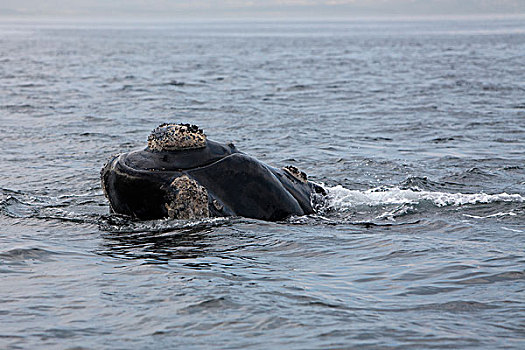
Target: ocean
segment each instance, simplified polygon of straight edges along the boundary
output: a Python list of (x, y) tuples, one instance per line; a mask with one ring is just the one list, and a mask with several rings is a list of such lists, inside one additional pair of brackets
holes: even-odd
[[(519, 17), (324, 21), (95, 22), (6, 20), (0, 23), (0, 226), (0, 347), (8, 349), (212, 349), (524, 349), (525, 342), (525, 19)], [(276, 167), (295, 165), (328, 190), (327, 203), (315, 214), (273, 223), (237, 217), (189, 221), (167, 220), (139, 221), (110, 213), (100, 185), (100, 168), (114, 154), (144, 147), (150, 131), (164, 121), (198, 124), (213, 141), (234, 142), (238, 149)]]

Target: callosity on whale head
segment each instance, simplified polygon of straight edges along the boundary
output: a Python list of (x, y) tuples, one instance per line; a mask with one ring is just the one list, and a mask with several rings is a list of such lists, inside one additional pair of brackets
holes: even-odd
[(292, 215), (314, 214), (314, 199), (323, 197), (326, 193), (322, 187), (307, 180), (306, 174), (295, 167), (289, 166), (279, 169), (267, 165), (237, 150), (233, 144), (223, 144), (209, 140), (201, 129), (194, 125), (184, 124), (163, 124), (152, 131), (145, 149), (117, 155), (104, 166), (101, 173), (103, 191), (110, 203), (112, 211), (141, 219), (152, 219), (168, 217), (178, 219), (192, 219), (213, 216), (240, 216), (272, 221), (280, 220)]

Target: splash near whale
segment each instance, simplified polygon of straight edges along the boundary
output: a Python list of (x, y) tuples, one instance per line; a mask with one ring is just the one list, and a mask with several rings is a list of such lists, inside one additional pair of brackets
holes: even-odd
[(272, 167), (238, 150), (232, 143), (222, 144), (208, 139), (203, 131), (195, 125), (185, 124), (163, 124), (153, 130), (148, 139), (148, 143), (145, 149), (117, 155), (108, 161), (101, 170), (102, 187), (113, 212), (141, 219), (171, 218), (176, 219), (194, 219), (207, 217), (238, 216), (273, 221), (281, 220), (293, 215), (305, 215), (314, 213), (318, 203), (322, 202), (326, 192), (324, 188), (308, 180), (307, 175), (295, 167), (289, 166), (280, 169)]

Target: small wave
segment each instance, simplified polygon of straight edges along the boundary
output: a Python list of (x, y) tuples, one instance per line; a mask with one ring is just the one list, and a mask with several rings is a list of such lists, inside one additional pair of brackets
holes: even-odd
[(508, 212), (499, 212), (492, 214), (488, 214), (490, 215), (483, 216), (468, 214), (463, 214), (463, 216), (472, 218), (477, 219), (481, 219), (497, 217), (508, 216), (515, 216), (519, 215), (512, 211)]
[[(96, 197), (100, 194), (95, 193), (75, 194), (63, 195), (56, 197), (36, 195), (15, 190), (0, 188), (0, 214), (11, 218), (22, 219), (31, 219), (54, 220), (98, 225), (101, 215), (99, 214), (90, 210), (98, 207), (100, 202)], [(88, 209), (84, 209), (87, 205)]]
[(507, 271), (505, 272), (497, 273), (489, 275), (480, 274), (477, 276), (465, 278), (458, 276), (458, 280), (454, 283), (463, 285), (468, 284), (490, 284), (498, 282), (517, 281), (521, 281), (525, 280), (525, 271)]
[(36, 107), (30, 104), (7, 104), (5, 105), (0, 105), (0, 109), (4, 109), (9, 111), (16, 112), (22, 111), (30, 109), (35, 109)]
[(10, 217), (17, 218), (24, 218), (31, 217), (37, 214), (37, 210), (32, 206), (32, 204), (21, 200), (16, 197), (12, 196), (8, 196), (8, 197), (0, 202), (0, 213)]
[(482, 311), (490, 309), (495, 309), (498, 307), (490, 303), (485, 303), (474, 301), (469, 301), (460, 300), (456, 301), (450, 301), (442, 303), (433, 303), (420, 305), (415, 307), (411, 308), (396, 310), (389, 310), (392, 311), (406, 311), (433, 310), (445, 312), (473, 312)]
[(60, 254), (60, 253), (45, 249), (36, 247), (15, 247), (0, 251), (0, 261), (3, 263), (15, 264), (16, 263), (23, 263), (29, 261), (51, 261), (51, 256)]
[(242, 306), (233, 301), (230, 297), (224, 296), (219, 297), (206, 299), (189, 305), (178, 311), (179, 313), (184, 314), (203, 313), (210, 312), (216, 309), (233, 308), (237, 308)]
[(340, 185), (327, 188), (328, 195), (327, 206), (330, 209), (339, 210), (343, 211), (360, 206), (402, 205), (403, 204), (419, 204), (422, 202), (429, 202), (438, 207), (451, 206), (460, 206), (470, 204), (477, 204), (499, 202), (524, 202), (525, 198), (519, 194), (509, 194), (505, 193), (495, 194), (476, 193), (472, 194), (454, 193), (450, 193), (434, 191), (420, 191), (409, 189), (401, 189), (397, 187), (389, 188), (380, 187), (363, 191), (346, 189)]

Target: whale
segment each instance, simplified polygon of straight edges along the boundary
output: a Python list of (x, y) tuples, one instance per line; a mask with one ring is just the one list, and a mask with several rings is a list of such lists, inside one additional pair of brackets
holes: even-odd
[(164, 218), (189, 220), (210, 217), (236, 216), (271, 221), (283, 220), (291, 216), (298, 216), (314, 214), (322, 203), (326, 192), (322, 186), (309, 180), (306, 174), (293, 165), (280, 168), (270, 166), (238, 150), (233, 143), (221, 143), (209, 140), (204, 132), (197, 125), (166, 123), (158, 126), (150, 134), (145, 148), (112, 156), (101, 169), (101, 180), (103, 192), (109, 203), (111, 212), (126, 215), (136, 219), (147, 220)]

